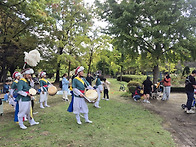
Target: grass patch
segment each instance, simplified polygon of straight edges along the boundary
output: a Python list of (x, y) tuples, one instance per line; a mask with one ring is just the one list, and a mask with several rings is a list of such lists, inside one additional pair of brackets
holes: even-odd
[[(0, 146), (26, 146), (24, 147), (33, 146), (89, 146), (93, 147), (102, 146), (110, 146), (114, 147), (121, 146), (141, 147), (152, 146), (159, 146), (164, 147), (171, 146), (175, 146), (175, 145), (171, 137), (170, 133), (163, 129), (161, 125), (162, 119), (157, 115), (152, 114), (148, 111), (144, 109), (140, 106), (133, 103), (132, 104), (130, 100), (126, 100), (119, 96), (126, 92), (119, 92), (120, 83), (114, 79), (107, 79), (111, 82), (110, 101), (101, 100), (100, 104), (102, 108), (100, 109), (95, 109), (92, 104), (88, 104), (89, 106), (89, 119), (93, 121), (93, 124), (88, 124), (84, 123), (84, 119), (82, 117), (81, 119), (83, 123), (82, 125), (77, 125), (73, 113), (68, 113), (66, 110), (68, 106), (68, 103), (62, 102), (60, 96), (50, 97), (49, 103), (52, 107), (44, 109), (39, 109), (37, 103), (35, 111), (39, 111), (39, 113), (35, 115), (35, 120), (40, 122), (39, 125), (30, 127), (26, 130), (22, 130), (13, 122), (13, 118), (11, 116), (13, 112), (6, 113), (1, 119), (0, 138)], [(9, 108), (11, 106), (5, 105)], [(28, 126), (28, 123), (24, 123)]]

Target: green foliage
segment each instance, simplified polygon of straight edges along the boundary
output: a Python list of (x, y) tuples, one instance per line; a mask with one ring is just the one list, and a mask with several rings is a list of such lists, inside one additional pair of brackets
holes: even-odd
[(127, 87), (136, 86), (134, 87), (141, 86), (141, 83), (140, 83), (136, 81), (129, 81), (127, 85)]
[[(169, 63), (173, 62), (174, 64), (180, 60), (190, 60), (192, 56), (194, 58), (195, 54), (194, 54), (196, 45), (195, 30), (196, 16), (195, 18), (196, 10), (196, 3), (192, 1), (180, 0), (182, 1), (177, 1), (165, 0), (167, 1), (158, 0), (155, 2), (152, 0), (144, 0), (138, 1), (124, 0), (119, 2), (112, 0), (107, 0), (103, 3), (97, 2), (97, 10), (102, 19), (105, 19), (110, 25), (107, 26), (106, 33), (113, 35), (114, 37), (113, 45), (118, 48), (121, 54), (122, 54), (121, 58), (124, 62), (128, 53), (134, 60), (140, 53), (143, 59), (151, 62), (147, 67), (154, 68), (154, 75), (157, 80), (158, 75), (158, 71), (155, 71), (160, 63), (164, 63), (166, 61)], [(148, 53), (151, 56), (148, 59)]]
[[(146, 76), (144, 75), (123, 75), (122, 78), (122, 80), (127, 82), (131, 81), (135, 81), (141, 83), (143, 83), (144, 80), (146, 80)], [(119, 77), (118, 75), (117, 80), (120, 80), (120, 76)]]
[(187, 66), (186, 66), (183, 71), (182, 76), (187, 75), (190, 73), (190, 68)]

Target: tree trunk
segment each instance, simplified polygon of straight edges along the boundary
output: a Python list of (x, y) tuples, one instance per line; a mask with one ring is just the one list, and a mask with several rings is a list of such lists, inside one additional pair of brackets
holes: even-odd
[(123, 70), (123, 66), (121, 66), (120, 77), (120, 82), (122, 82), (122, 78)]
[(159, 70), (159, 66), (157, 64), (155, 67), (154, 65), (153, 74), (153, 84), (156, 84), (158, 82)]
[[(59, 82), (60, 80), (60, 64), (61, 66), (60, 61), (57, 65), (56, 73), (56, 77), (55, 82)], [(63, 51), (63, 48), (59, 48), (59, 55), (62, 55)]]
[(91, 51), (90, 56), (88, 67), (88, 71), (87, 74), (90, 73), (91, 64), (92, 60), (93, 53), (93, 49), (91, 50), (89, 51)]
[(68, 80), (70, 78), (70, 74), (71, 66), (71, 61), (69, 61), (68, 66)]

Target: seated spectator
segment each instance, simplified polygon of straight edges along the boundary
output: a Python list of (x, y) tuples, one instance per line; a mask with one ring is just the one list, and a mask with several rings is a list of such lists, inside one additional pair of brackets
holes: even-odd
[(5, 83), (3, 86), (3, 93), (6, 93), (6, 91), (9, 91), (9, 81), (7, 79)]
[(8, 102), (9, 96), (9, 91), (7, 89), (5, 96), (4, 94), (4, 99), (2, 100)]
[(133, 92), (133, 97), (134, 101), (136, 101), (140, 99), (143, 94), (140, 93), (141, 89), (141, 87), (139, 85), (135, 90), (134, 94)]

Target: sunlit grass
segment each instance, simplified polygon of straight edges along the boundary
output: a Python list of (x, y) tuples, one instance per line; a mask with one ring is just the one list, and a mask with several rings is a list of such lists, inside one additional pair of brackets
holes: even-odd
[[(6, 115), (11, 115), (11, 113), (3, 115), (4, 119), (0, 119), (1, 123), (0, 134), (0, 146), (70, 146), (91, 146), (93, 147), (102, 146), (106, 147), (111, 146), (123, 146), (138, 147), (155, 146), (162, 147), (175, 146), (173, 141), (169, 132), (165, 131), (161, 126), (162, 120), (159, 116), (153, 114), (132, 102), (128, 99), (126, 100), (122, 97), (119, 96), (123, 94), (123, 92), (118, 91), (121, 83), (113, 79), (108, 79), (112, 83), (111, 86), (110, 97), (111, 97), (110, 101), (101, 100), (100, 105), (103, 108), (99, 109), (94, 108), (92, 104), (88, 104), (89, 106), (89, 119), (93, 121), (93, 124), (86, 124), (83, 118), (81, 119), (83, 123), (82, 125), (77, 125), (75, 118), (73, 114), (66, 111), (68, 103), (61, 101), (61, 96), (50, 97), (49, 104), (52, 106), (49, 108), (39, 109), (37, 103), (35, 107), (35, 111), (39, 111), (39, 113), (35, 115), (35, 120), (40, 122), (40, 124), (36, 126), (28, 127), (27, 130), (23, 130), (19, 129), (18, 125), (13, 122), (13, 118)], [(24, 123), (28, 126), (27, 122)]]

